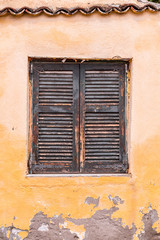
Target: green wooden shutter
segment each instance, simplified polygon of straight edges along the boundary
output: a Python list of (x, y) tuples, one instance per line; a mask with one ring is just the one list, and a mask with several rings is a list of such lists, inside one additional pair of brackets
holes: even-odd
[(32, 99), (33, 125), (32, 148), (30, 170), (31, 173), (56, 173), (77, 172), (79, 168), (79, 66), (75, 64), (52, 63), (34, 62), (32, 63), (33, 69), (32, 74)]
[(125, 138), (125, 63), (83, 63), (80, 68), (80, 94), (81, 92), (80, 102), (80, 171), (88, 173), (101, 173), (126, 172), (127, 166), (127, 160)]

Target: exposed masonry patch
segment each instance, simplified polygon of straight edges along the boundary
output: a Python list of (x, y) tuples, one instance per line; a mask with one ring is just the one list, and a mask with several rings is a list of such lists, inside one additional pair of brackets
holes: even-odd
[(92, 197), (88, 197), (85, 199), (85, 203), (89, 205), (93, 204), (95, 209), (96, 206), (97, 208), (99, 204), (100, 197), (96, 199)]
[(38, 231), (40, 231), (44, 232), (49, 231), (48, 224), (44, 224), (44, 222), (38, 229)]
[(6, 228), (2, 226), (0, 229), (0, 239), (3, 240), (8, 240), (7, 234), (8, 232), (7, 228)]
[(28, 230), (24, 230), (17, 228), (13, 226), (7, 227), (3, 227), (3, 225), (0, 229), (0, 240), (21, 240), (21, 237), (19, 235), (20, 232), (28, 232)]
[(152, 227), (154, 223), (158, 220), (159, 220), (157, 212), (155, 209), (151, 209), (149, 212), (143, 215), (142, 220), (144, 224), (144, 232), (140, 233), (138, 236), (140, 240), (156, 240), (160, 239), (160, 233), (157, 233), (156, 229), (152, 229), (154, 228)]
[(72, 240), (79, 239), (77, 235), (78, 234), (73, 233), (68, 229), (64, 227), (62, 227), (61, 229), (60, 224), (64, 224), (64, 220), (61, 215), (59, 216), (55, 216), (52, 218), (47, 217), (47, 215), (45, 215), (41, 212), (38, 212), (31, 221), (31, 223), (28, 235), (25, 239), (26, 240), (68, 240)]
[(116, 205), (120, 204), (118, 203), (123, 204), (124, 203), (124, 199), (123, 201), (119, 196), (112, 197), (110, 194), (108, 197), (110, 201), (111, 201)]
[(133, 224), (131, 229), (130, 230), (128, 226), (124, 227), (123, 228), (121, 219), (112, 219), (111, 217), (113, 213), (119, 209), (120, 208), (114, 207), (110, 208), (112, 209), (107, 210), (107, 209), (95, 211), (97, 212), (90, 218), (79, 219), (67, 218), (67, 220), (72, 222), (77, 225), (84, 225), (85, 230), (85, 236), (84, 240), (103, 240), (101, 239), (110, 240), (117, 240), (121, 239), (125, 240), (132, 240), (133, 238), (134, 233), (136, 232), (136, 228), (134, 224)]
[[(41, 212), (36, 214), (31, 221), (31, 224), (29, 230), (22, 230), (13, 226), (0, 228), (0, 240), (22, 240), (22, 239), (19, 235), (20, 232), (24, 231), (29, 234), (23, 240), (81, 240), (103, 240), (101, 239), (110, 240), (121, 240), (119, 239), (128, 240), (133, 240), (134, 235), (136, 232), (136, 227), (133, 223), (131, 228), (122, 224), (122, 219), (116, 219), (111, 217), (113, 213), (120, 209), (116, 206), (109, 209), (98, 210), (89, 218), (76, 219), (67, 217), (66, 220), (71, 222), (78, 226), (80, 225), (84, 225), (85, 231), (85, 235), (83, 239), (78, 237), (72, 230), (66, 227), (65, 220), (62, 215), (56, 216), (56, 215), (51, 218)], [(142, 220), (144, 224), (144, 229), (138, 236), (138, 240), (156, 240), (160, 239), (160, 234), (153, 228), (153, 224), (158, 220), (159, 220), (157, 212), (155, 209), (149, 208), (149, 212), (143, 215)], [(88, 202), (94, 202), (94, 204), (98, 204), (99, 200), (93, 198), (89, 198)], [(118, 203), (121, 201), (119, 197)], [(96, 203), (92, 200), (96, 200)], [(117, 203), (112, 202), (116, 205)], [(117, 201), (117, 195), (116, 198)]]

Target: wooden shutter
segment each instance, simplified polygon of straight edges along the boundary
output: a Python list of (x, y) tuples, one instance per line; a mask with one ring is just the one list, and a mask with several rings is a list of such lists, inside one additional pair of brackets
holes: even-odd
[(79, 168), (79, 95), (79, 66), (75, 64), (51, 63), (47, 63), (33, 62), (31, 70), (32, 80), (32, 101), (33, 123), (32, 148), (30, 170), (31, 173), (53, 173), (57, 172), (61, 173), (70, 172), (77, 172)]
[(80, 103), (80, 168), (80, 172), (99, 173), (126, 172), (127, 166), (127, 160), (125, 138), (125, 67), (124, 63), (87, 63), (81, 65), (80, 78), (80, 90), (81, 94)]

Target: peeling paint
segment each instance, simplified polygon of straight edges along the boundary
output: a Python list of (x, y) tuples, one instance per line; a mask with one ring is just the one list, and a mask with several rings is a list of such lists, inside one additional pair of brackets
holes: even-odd
[(119, 196), (112, 197), (110, 194), (108, 197), (110, 201), (112, 201), (115, 205), (122, 204), (124, 203), (124, 199), (123, 201)]
[[(31, 222), (29, 229), (29, 231), (17, 228), (13, 226), (6, 227), (2, 226), (0, 229), (0, 240), (38, 240), (42, 239), (49, 240), (100, 240), (104, 239), (107, 240), (133, 240), (136, 234), (137, 228), (133, 222), (132, 227), (124, 226), (121, 218), (112, 218), (114, 213), (120, 209), (115, 206), (108, 209), (98, 210), (89, 218), (79, 218), (79, 219), (67, 217), (63, 217), (63, 215), (54, 215), (53, 217), (49, 217), (42, 212), (36, 213)], [(156, 231), (156, 228), (153, 228), (153, 224), (159, 219), (157, 211), (150, 206), (148, 213), (143, 213), (142, 222), (143, 220), (144, 228), (142, 232), (137, 236), (139, 240), (156, 240), (160, 239), (160, 233)], [(84, 237), (82, 237), (76, 233), (71, 229), (66, 227), (68, 221), (78, 226), (83, 225), (85, 229)], [(18, 234), (24, 232), (28, 234), (25, 238), (20, 238), (22, 237)]]
[[(133, 224), (131, 229), (127, 226), (123, 226), (121, 219), (116, 219), (112, 218), (112, 214), (118, 210), (118, 207), (113, 207), (109, 209), (98, 210), (89, 218), (80, 219), (68, 218), (67, 216), (66, 220), (73, 223), (78, 226), (80, 225), (84, 225), (85, 231), (85, 236), (82, 240), (99, 240), (103, 239), (108, 240), (125, 239), (129, 240), (133, 239), (133, 236), (136, 231), (135, 225)], [(77, 234), (72, 231), (71, 229), (64, 227), (65, 223), (65, 218), (62, 217), (62, 215), (56, 216), (56, 215), (51, 218), (41, 212), (40, 212), (35, 215), (31, 221), (31, 224), (29, 229), (28, 236), (23, 240), (33, 240), (37, 239), (37, 240), (41, 239), (50, 240), (73, 240), (80, 239)], [(12, 228), (9, 238), (8, 239), (7, 234), (11, 227), (7, 228), (2, 227), (0, 230), (0, 240), (22, 240), (18, 233), (24, 230), (17, 229), (13, 227)]]
[[(113, 213), (119, 209), (117, 207), (113, 207), (109, 209), (97, 210), (93, 216), (89, 218), (79, 219), (70, 218), (66, 218), (66, 220), (73, 223), (78, 226), (80, 225), (84, 225), (85, 231), (85, 236), (82, 240), (99, 240), (103, 239), (108, 240), (114, 240), (121, 239), (132, 240), (133, 236), (136, 231), (135, 225), (133, 224), (131, 229), (127, 226), (123, 226), (121, 219), (115, 219), (111, 217)], [(41, 239), (50, 240), (76, 240), (80, 239), (77, 234), (72, 231), (71, 229), (64, 227), (65, 219), (61, 216), (55, 216), (51, 218), (41, 212), (40, 212), (35, 215), (31, 221), (31, 224), (29, 229), (28, 236), (23, 240), (37, 240)], [(7, 238), (7, 234), (8, 228), (1, 228), (2, 237), (0, 239), (5, 240), (15, 240), (19, 240), (21, 239), (17, 233), (23, 230), (17, 229), (18, 231), (14, 231), (14, 235), (11, 235), (10, 238)]]
[(84, 225), (86, 231), (84, 240), (99, 240), (103, 239), (108, 240), (116, 240), (120, 239), (127, 240), (132, 240), (133, 238), (134, 233), (136, 232), (136, 228), (134, 224), (132, 224), (132, 228), (130, 230), (128, 226), (123, 227), (121, 219), (112, 219), (112, 217), (111, 217), (114, 212), (118, 210), (118, 208), (113, 206), (110, 210), (106, 209), (96, 211), (96, 213), (90, 218), (79, 219), (67, 218), (67, 220), (72, 222), (77, 225)]
[(158, 214), (156, 210), (154, 209), (151, 210), (142, 217), (142, 220), (144, 224), (144, 232), (141, 232), (138, 236), (140, 240), (156, 240), (160, 239), (160, 233), (157, 233), (156, 229), (152, 229), (154, 228), (152, 227), (154, 223), (158, 220), (159, 220)]
[(8, 233), (8, 229), (4, 227), (1, 227), (0, 230), (0, 239), (3, 240), (8, 240), (7, 233)]
[(28, 232), (28, 230), (22, 230), (17, 228), (13, 226), (5, 227), (2, 226), (0, 229), (0, 240), (20, 240), (22, 239), (19, 235), (20, 232)]
[[(72, 240), (79, 239), (77, 235), (75, 233), (71, 233), (69, 229), (64, 227), (60, 228), (60, 224), (64, 224), (64, 220), (61, 215), (59, 216), (55, 216), (52, 218), (49, 217), (41, 212), (38, 212), (31, 221), (30, 229), (28, 235), (24, 240), (33, 240), (37, 239), (37, 240), (41, 239), (50, 240)], [(44, 230), (45, 228), (45, 232)], [(46, 230), (47, 228), (47, 232)]]
[(98, 207), (99, 203), (100, 197), (99, 197), (96, 199), (92, 197), (88, 197), (85, 199), (85, 203), (89, 205), (93, 204), (95, 209), (95, 207)]

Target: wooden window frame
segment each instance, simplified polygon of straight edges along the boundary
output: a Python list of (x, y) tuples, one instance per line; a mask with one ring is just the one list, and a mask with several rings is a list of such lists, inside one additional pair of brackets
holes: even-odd
[[(55, 59), (54, 61), (49, 59), (33, 59), (30, 61), (29, 74), (29, 122), (30, 120), (29, 129), (29, 151), (28, 166), (29, 174), (44, 174), (48, 173), (55, 174), (78, 174), (103, 174), (128, 173), (129, 166), (128, 161), (128, 138), (127, 134), (128, 130), (127, 118), (128, 114), (128, 107), (129, 97), (127, 94), (128, 85), (127, 76), (127, 72), (129, 69), (129, 63), (126, 61), (96, 61), (92, 60), (87, 62), (87, 67), (92, 68), (94, 64), (101, 64), (108, 68), (115, 67), (119, 70), (120, 74), (120, 87), (122, 96), (120, 103), (120, 107), (122, 112), (124, 112), (120, 114), (120, 126), (121, 124), (120, 133), (120, 142), (121, 158), (119, 163), (111, 164), (108, 163), (103, 169), (103, 165), (99, 172), (95, 170), (97, 166), (93, 167), (92, 165), (89, 170), (84, 169), (85, 156), (84, 127), (84, 105), (85, 107), (84, 98), (80, 97), (81, 93), (84, 92), (84, 78), (85, 64), (81, 65), (82, 71), (77, 72), (77, 68), (81, 63), (82, 60), (69, 60), (67, 63), (63, 64), (61, 59)], [(74, 119), (74, 126), (76, 129), (76, 137), (74, 133), (74, 142), (73, 146), (74, 150), (74, 167), (66, 170), (65, 166), (60, 169), (54, 169), (53, 165), (49, 164), (50, 165), (38, 164), (34, 159), (38, 159), (37, 154), (37, 140), (38, 134), (37, 130), (38, 126), (37, 111), (39, 107), (38, 104), (38, 92), (39, 86), (35, 80), (38, 76), (39, 72), (52, 69), (54, 62), (54, 69), (56, 69), (56, 62), (57, 64), (57, 69), (59, 68), (59, 64), (63, 65), (63, 68), (69, 70), (69, 66), (74, 64), (75, 67), (74, 74), (75, 79), (79, 78), (79, 80), (75, 81), (75, 85), (74, 88), (77, 87), (76, 84), (79, 84), (79, 96), (77, 94), (77, 99), (73, 106), (73, 110), (75, 114)]]

